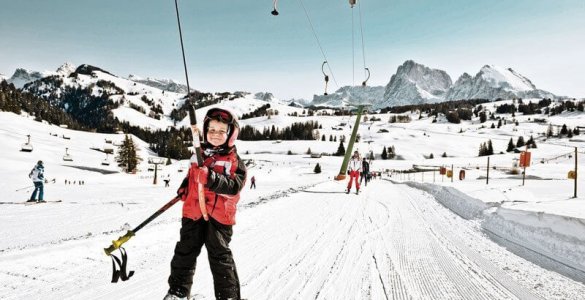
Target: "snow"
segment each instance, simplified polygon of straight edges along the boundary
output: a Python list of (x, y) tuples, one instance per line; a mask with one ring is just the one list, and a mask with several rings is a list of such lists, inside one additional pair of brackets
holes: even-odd
[[(585, 159), (583, 141), (541, 137), (548, 125), (528, 121), (539, 116), (516, 116), (519, 126), (510, 121), (499, 129), (489, 129), (491, 121), (481, 124), (476, 119), (459, 124), (437, 123), (414, 112), (410, 123), (388, 123), (389, 115), (377, 115), (382, 121), (362, 122), (359, 129), (362, 139), (354, 147), (364, 154), (371, 151), (377, 156), (370, 168), (384, 173), (383, 179), (374, 180), (357, 195), (343, 193), (347, 182), (331, 180), (339, 171), (342, 158), (326, 155), (318, 159), (309, 157), (306, 152), (329, 154), (337, 150), (339, 142), (329, 142), (329, 135), (348, 137), (356, 118), (325, 116), (301, 117), (286, 116), (303, 109), (274, 104), (281, 113), (277, 116), (247, 119), (240, 122), (261, 129), (266, 126), (286, 127), (295, 122), (318, 121), (323, 127), (317, 131), (328, 141), (237, 141), (240, 156), (248, 163), (248, 177), (256, 176), (258, 188), (251, 190), (246, 186), (241, 195), (231, 248), (235, 257), (244, 298), (253, 299), (578, 299), (585, 293), (585, 197), (572, 198), (574, 182), (565, 178), (575, 161), (567, 156), (578, 146), (580, 167)], [(107, 139), (119, 144), (125, 135), (79, 132), (36, 121), (30, 116), (0, 112), (0, 136), (4, 150), (0, 160), (0, 189), (5, 193), (1, 202), (24, 202), (30, 194), (28, 173), (38, 159), (44, 160), (47, 178), (56, 182), (45, 184), (45, 199), (64, 202), (26, 206), (21, 204), (0, 204), (0, 225), (3, 237), (0, 241), (0, 299), (36, 299), (40, 297), (55, 299), (161, 299), (166, 292), (170, 260), (179, 235), (181, 208), (179, 203), (160, 216), (124, 245), (129, 254), (129, 269), (137, 272), (129, 281), (111, 284), (111, 260), (102, 252), (112, 241), (140, 223), (171, 199), (185, 174), (187, 161), (174, 162), (158, 171), (159, 184), (153, 185), (153, 173), (148, 171), (147, 158), (153, 156), (146, 144), (133, 136), (143, 160), (136, 175), (117, 173), (106, 175), (86, 168), (120, 171), (110, 155), (111, 166), (101, 166), (106, 154), (89, 148), (103, 148)], [(486, 157), (477, 157), (479, 144), (491, 139), (497, 153), (504, 151), (511, 136), (516, 141), (519, 135), (536, 138), (538, 147), (530, 150), (533, 158), (525, 184), (519, 176), (507, 174), (518, 154), (507, 153), (490, 156), (490, 183), (486, 185)], [(204, 248), (197, 265), (193, 289), (196, 299), (213, 299), (213, 284)], [(414, 165), (434, 167), (454, 165), (456, 175), (462, 168), (466, 173), (466, 180), (450, 180), (436, 173), (390, 174), (385, 170), (408, 170)], [(199, 120), (210, 107), (222, 106), (242, 115), (266, 103), (248, 96), (197, 110)], [(136, 123), (160, 129), (166, 121), (143, 122), (143, 115), (132, 115), (131, 109), (119, 109), (115, 112)], [(565, 113), (550, 119), (555, 124), (583, 124), (584, 113)], [(383, 147), (395, 146), (399, 160), (380, 160), (379, 156)], [(34, 151), (30, 153), (18, 151), (30, 133)], [(117, 84), (124, 89), (148, 89), (140, 83), (128, 85), (120, 80)], [(74, 162), (64, 162), (65, 147), (69, 149)], [(163, 177), (172, 180), (170, 189), (161, 184)], [(482, 105), (493, 112), (500, 102)], [(317, 162), (322, 168), (322, 174), (312, 173)], [(585, 183), (585, 178), (579, 176), (580, 191)], [(66, 186), (65, 179), (77, 182)], [(80, 81), (90, 80), (80, 75)]]
[(77, 67), (71, 63), (67, 62), (66, 62), (58, 68), (55, 73), (62, 76), (67, 77), (76, 70)]
[(527, 91), (535, 89), (535, 88), (527, 79), (511, 70), (499, 66), (491, 65), (489, 66), (484, 66), (481, 70), (483, 78), (487, 81), (492, 83), (494, 87), (502, 87), (502, 83), (506, 83), (505, 89), (512, 91)]

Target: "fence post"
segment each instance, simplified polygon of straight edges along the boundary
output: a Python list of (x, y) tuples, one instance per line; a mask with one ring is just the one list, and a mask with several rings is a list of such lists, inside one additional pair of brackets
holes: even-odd
[(578, 177), (577, 173), (578, 161), (577, 155), (578, 155), (577, 147), (575, 147), (575, 170), (574, 187), (574, 198), (577, 198), (577, 187)]
[(489, 184), (489, 176), (490, 162), (490, 158), (488, 155), (487, 160), (487, 170), (486, 181), (486, 185)]

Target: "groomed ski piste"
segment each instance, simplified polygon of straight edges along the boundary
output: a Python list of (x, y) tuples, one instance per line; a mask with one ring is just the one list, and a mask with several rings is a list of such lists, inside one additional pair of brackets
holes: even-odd
[[(575, 145), (583, 152), (583, 140), (552, 139), (538, 143), (525, 185), (520, 178), (492, 169), (488, 186), (485, 182), (485, 157), (477, 157), (478, 144), (491, 139), (497, 152), (504, 150), (510, 137), (520, 134), (526, 138), (546, 129), (519, 116), (520, 126), (507, 125), (499, 129), (478, 129), (479, 123), (448, 124), (414, 117), (412, 123), (388, 123), (387, 115), (382, 115), (382, 121), (363, 123), (359, 129), (363, 140), (355, 146), (363, 153), (372, 151), (379, 156), (382, 146), (394, 146), (400, 160), (373, 160), (371, 169), (382, 171), (383, 176), (362, 186), (359, 194), (344, 194), (347, 182), (331, 180), (339, 171), (342, 158), (325, 155), (317, 159), (305, 154), (309, 146), (313, 153), (334, 153), (340, 143), (327, 141), (237, 142), (239, 153), (248, 165), (248, 177), (256, 176), (258, 189), (250, 189), (248, 182), (241, 195), (231, 246), (238, 270), (243, 298), (251, 299), (581, 299), (585, 293), (585, 198), (573, 198), (573, 182), (566, 179), (566, 172), (572, 168), (573, 159), (562, 157), (541, 165), (538, 161), (570, 152)], [(102, 147), (106, 138), (118, 144), (124, 136), (73, 131), (10, 113), (0, 112), (0, 137), (4, 150), (0, 158), (0, 187), (3, 192), (2, 202), (25, 202), (32, 192), (27, 174), (38, 160), (44, 160), (46, 170), (45, 199), (63, 202), (32, 205), (0, 204), (0, 299), (161, 299), (165, 295), (173, 250), (179, 236), (181, 203), (177, 204), (143, 229), (124, 246), (129, 256), (128, 269), (136, 272), (128, 281), (111, 283), (112, 262), (102, 249), (152, 214), (175, 195), (175, 190), (186, 173), (187, 161), (175, 161), (159, 170), (158, 185), (153, 185), (153, 172), (147, 172), (148, 145), (134, 137), (141, 149), (139, 155), (144, 159), (137, 174), (106, 173), (120, 171), (110, 155), (110, 166), (100, 165), (106, 155), (90, 148)], [(317, 120), (324, 126), (320, 134), (342, 134), (331, 129), (342, 123), (354, 124), (355, 117), (299, 117), (275, 116), (271, 119), (263, 117), (241, 121), (259, 127)], [(412, 168), (412, 164), (466, 167), (466, 180), (453, 180), (433, 173), (390, 176), (385, 170)], [(192, 291), (194, 299), (214, 299), (212, 279), (204, 248), (198, 262)], [(509, 167), (517, 154), (491, 155), (492, 165)], [(583, 113), (566, 116), (555, 123), (583, 124)], [(19, 152), (27, 134), (32, 135), (33, 153)], [(67, 146), (74, 161), (62, 161)], [(583, 191), (585, 181), (581, 175), (578, 183)], [(317, 162), (323, 173), (312, 172)], [(170, 178), (170, 187), (164, 188), (164, 178)], [(585, 154), (578, 154), (581, 169)], [(434, 160), (423, 158), (433, 152)]]

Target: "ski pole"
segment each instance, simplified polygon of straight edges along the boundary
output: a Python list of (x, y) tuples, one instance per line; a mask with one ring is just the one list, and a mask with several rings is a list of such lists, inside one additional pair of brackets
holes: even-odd
[(128, 230), (126, 234), (120, 237), (116, 240), (112, 241), (112, 246), (111, 244), (108, 248), (104, 248), (106, 255), (110, 256), (112, 252), (121, 247), (121, 245), (125, 243), (132, 237), (141, 229), (168, 209), (181, 199), (179, 196), (177, 196), (171, 200), (163, 206), (148, 218), (135, 228), (131, 230)]
[(16, 189), (16, 191), (20, 191), (21, 190), (31, 188), (35, 186), (33, 184), (32, 186), (28, 186), (23, 188)]

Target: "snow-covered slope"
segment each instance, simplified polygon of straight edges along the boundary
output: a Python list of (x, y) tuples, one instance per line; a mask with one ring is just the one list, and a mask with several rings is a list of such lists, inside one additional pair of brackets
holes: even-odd
[[(251, 299), (496, 299), (579, 299), (585, 292), (584, 282), (559, 274), (555, 266), (539, 267), (540, 262), (517, 255), (488, 238), (476, 213), (461, 214), (472, 206), (503, 220), (492, 220), (487, 227), (535, 256), (531, 249), (569, 253), (565, 268), (580, 268), (585, 258), (581, 233), (585, 216), (582, 196), (571, 200), (572, 182), (565, 177), (574, 160), (564, 156), (541, 165), (539, 161), (571, 152), (575, 146), (584, 151), (582, 144), (564, 139), (538, 139), (538, 148), (532, 149), (533, 161), (525, 187), (521, 185), (521, 178), (506, 174), (518, 154), (506, 153), (491, 156), (490, 185), (484, 181), (486, 157), (477, 157), (478, 144), (491, 138), (497, 153), (504, 149), (509, 138), (545, 132), (547, 125), (527, 120), (536, 116), (515, 115), (519, 125), (510, 122), (498, 129), (483, 128), (477, 118), (457, 124), (439, 124), (413, 113), (411, 123), (388, 123), (390, 114), (367, 115), (370, 121), (360, 123), (359, 132), (362, 138), (355, 146), (363, 155), (372, 150), (377, 159), (372, 161), (371, 170), (383, 173), (383, 178), (362, 185), (359, 195), (343, 193), (348, 181), (331, 181), (339, 171), (342, 157), (326, 156), (311, 158), (306, 151), (333, 153), (340, 143), (332, 141), (237, 141), (238, 151), (248, 165), (248, 177), (255, 176), (258, 189), (245, 188), (241, 194), (231, 247), (235, 257), (244, 297)], [(118, 143), (123, 136), (72, 131), (37, 121), (30, 117), (0, 112), (0, 133), (5, 151), (0, 158), (0, 188), (3, 192), (2, 202), (24, 202), (30, 194), (28, 173), (38, 159), (45, 161), (47, 179), (56, 181), (45, 184), (45, 199), (63, 202), (28, 206), (8, 203), (0, 204), (0, 225), (3, 235), (0, 244), (0, 298), (9, 300), (45, 298), (56, 299), (160, 299), (166, 294), (169, 265), (180, 230), (181, 203), (177, 204), (145, 227), (124, 246), (129, 255), (127, 270), (136, 272), (129, 281), (111, 284), (111, 259), (102, 252), (112, 241), (140, 223), (172, 198), (185, 173), (188, 161), (176, 162), (158, 171), (159, 183), (153, 186), (153, 172), (147, 172), (146, 158), (150, 156), (145, 144), (135, 138), (144, 159), (137, 174), (103, 174), (78, 167), (118, 170), (114, 165), (103, 167), (104, 154), (88, 148), (103, 145), (106, 138)], [(328, 116), (290, 117), (283, 113), (278, 116), (247, 119), (241, 123), (259, 127), (317, 120), (324, 126), (318, 130), (321, 135), (349, 136), (352, 129), (339, 123), (354, 124), (355, 117)], [(213, 282), (204, 247), (198, 262), (193, 289), (196, 299), (214, 299)], [(414, 164), (430, 166), (455, 166), (455, 173), (465, 169), (466, 179), (453, 181), (434, 172), (397, 174), (389, 170), (410, 170)], [(247, 112), (263, 102), (248, 95), (220, 104), (239, 113)], [(582, 124), (585, 114), (573, 112), (555, 116), (555, 122), (570, 118), (573, 124)], [(379, 160), (382, 147), (395, 146), (399, 159)], [(18, 151), (28, 133), (35, 150), (29, 153)], [(425, 186), (426, 193), (403, 184), (413, 180)], [(74, 162), (62, 161), (65, 147), (69, 148)], [(546, 238), (546, 243), (529, 249), (535, 238)], [(165, 188), (160, 177), (170, 178), (172, 187)], [(323, 172), (317, 175), (312, 171), (318, 162)], [(501, 102), (483, 104), (489, 110)], [(497, 211), (484, 208), (498, 205), (502, 208)], [(454, 188), (473, 197), (453, 192)], [(371, 121), (371, 116), (379, 117), (381, 121)], [(585, 155), (579, 154), (581, 165)], [(197, 109), (198, 117), (205, 112)]]

